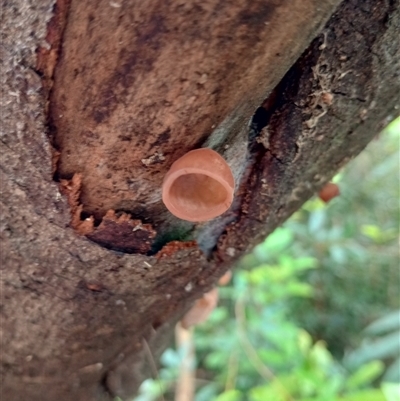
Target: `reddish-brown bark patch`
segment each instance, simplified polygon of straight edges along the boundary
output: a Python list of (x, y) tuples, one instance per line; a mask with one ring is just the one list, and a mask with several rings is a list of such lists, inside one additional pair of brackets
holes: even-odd
[(195, 241), (188, 241), (184, 242), (180, 241), (172, 241), (168, 243), (155, 255), (158, 259), (171, 256), (178, 251), (182, 249), (193, 248), (197, 247), (197, 242)]
[(153, 239), (156, 235), (156, 232), (150, 224), (142, 224), (141, 220), (133, 220), (129, 214), (123, 213), (118, 217), (114, 210), (109, 210), (103, 218), (101, 224), (92, 232), (87, 234), (87, 237), (93, 241), (107, 248), (129, 253), (146, 253), (150, 251)]
[(60, 156), (60, 152), (59, 152), (54, 149), (53, 149), (51, 161), (51, 165), (53, 177), (55, 175), (57, 171), (58, 163)]
[(68, 10), (69, 10), (70, 0), (57, 0), (54, 6), (54, 14), (47, 26), (46, 42), (48, 43), (48, 47), (44, 47), (42, 46), (37, 49), (37, 55), (36, 70), (42, 74), (43, 86), (47, 93), (50, 91), (53, 82), (52, 80), (54, 71), (58, 58), (60, 50), (63, 33), (66, 25)]
[(86, 235), (93, 231), (94, 227), (94, 218), (91, 216), (82, 220), (81, 217), (83, 209), (83, 205), (80, 202), (80, 194), (82, 182), (82, 178), (81, 174), (74, 174), (71, 180), (60, 180), (60, 191), (63, 195), (67, 197), (68, 204), (70, 208), (71, 219), (70, 226), (75, 229), (78, 234), (82, 235)]
[(74, 174), (71, 180), (60, 180), (60, 191), (63, 195), (67, 197), (68, 204), (70, 208), (71, 219), (70, 226), (76, 230), (78, 234), (85, 235), (93, 231), (94, 221), (94, 217), (89, 217), (81, 221), (81, 216), (83, 208), (83, 205), (80, 204), (80, 194), (82, 182), (82, 178), (81, 174)]
[(109, 210), (102, 219), (99, 227), (94, 227), (95, 221), (93, 216), (83, 217), (83, 206), (80, 202), (82, 179), (82, 174), (74, 174), (71, 180), (60, 179), (60, 192), (67, 197), (71, 215), (71, 220), (70, 225), (78, 234), (87, 236), (91, 240), (106, 248), (128, 253), (140, 253), (144, 254), (149, 252), (151, 248), (153, 240), (156, 236), (156, 232), (150, 224), (142, 224), (142, 220), (132, 219), (129, 214), (123, 213), (117, 215), (114, 210)]
[(83, 280), (78, 283), (77, 287), (81, 289), (88, 290), (92, 292), (103, 292), (107, 290), (107, 289), (101, 282), (92, 280), (91, 281), (87, 281)]
[(68, 203), (71, 209), (71, 211), (75, 211), (79, 204), (79, 196), (82, 182), (82, 178), (81, 174), (74, 174), (71, 180), (64, 179), (60, 180), (60, 192), (67, 197)]

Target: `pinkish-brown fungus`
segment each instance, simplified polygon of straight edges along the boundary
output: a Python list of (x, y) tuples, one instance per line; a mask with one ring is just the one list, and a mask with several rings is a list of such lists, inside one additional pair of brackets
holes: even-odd
[(164, 179), (162, 191), (163, 202), (171, 213), (180, 218), (189, 221), (197, 222), (210, 220), (220, 215), (230, 208), (233, 199), (234, 189), (234, 179), (230, 168), (224, 159), (216, 152), (207, 148), (194, 150), (189, 152), (173, 163), (170, 169)]

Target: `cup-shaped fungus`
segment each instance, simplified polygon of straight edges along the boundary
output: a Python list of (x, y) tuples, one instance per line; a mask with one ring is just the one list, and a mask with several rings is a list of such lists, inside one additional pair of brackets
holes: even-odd
[(318, 195), (321, 200), (326, 203), (327, 203), (335, 197), (339, 196), (340, 195), (340, 191), (339, 186), (331, 182), (329, 182), (322, 188)]
[(231, 279), (232, 277), (232, 271), (230, 270), (228, 270), (224, 275), (220, 277), (218, 281), (218, 285), (223, 286), (227, 285)]
[(201, 148), (189, 152), (174, 162), (164, 179), (162, 190), (162, 198), (165, 205), (172, 214), (181, 219), (194, 222), (206, 221), (214, 218), (220, 215), (229, 209), (233, 200), (234, 188), (234, 178), (230, 168), (224, 159), (216, 152), (208, 148)]
[(204, 294), (201, 298), (197, 300), (192, 307), (184, 316), (181, 321), (181, 324), (183, 328), (187, 329), (192, 326), (205, 322), (208, 318), (211, 313), (217, 305), (218, 301), (218, 288), (213, 288), (212, 290)]

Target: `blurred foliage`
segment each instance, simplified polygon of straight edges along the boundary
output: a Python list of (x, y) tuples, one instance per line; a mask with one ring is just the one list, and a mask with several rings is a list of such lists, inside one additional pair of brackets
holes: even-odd
[[(400, 118), (393, 123), (335, 178), (333, 182), (340, 182), (341, 195), (326, 205), (317, 198), (311, 199), (282, 226), (241, 260), (230, 285), (220, 288), (220, 303), (207, 322), (197, 327), (195, 331), (197, 401), (400, 401), (400, 385), (396, 373), (400, 372), (399, 223), (399, 162)], [(162, 356), (158, 380), (148, 380), (142, 385), (140, 394), (134, 401), (149, 401), (173, 399), (173, 390), (185, 350), (169, 348)]]
[(344, 362), (350, 369), (355, 369), (372, 360), (380, 359), (381, 360), (390, 360), (394, 361), (389, 366), (384, 376), (384, 380), (391, 382), (395, 382), (400, 383), (400, 310), (390, 313), (370, 324), (364, 331), (364, 340), (359, 348), (347, 354)]
[(330, 203), (328, 208), (317, 198), (312, 199), (284, 225), (293, 233), (295, 239), (292, 251), (297, 255), (307, 255), (317, 258), (319, 268), (304, 276), (305, 280), (315, 288), (315, 296), (311, 299), (292, 302), (291, 308), (293, 317), (300, 326), (305, 328), (316, 338), (323, 338), (329, 345), (330, 349), (337, 358), (343, 356), (347, 347), (355, 347), (362, 339), (361, 329), (374, 319), (400, 307), (399, 288), (399, 181), (400, 161), (399, 157), (400, 119), (397, 119), (351, 163), (334, 180), (340, 182), (341, 195)]

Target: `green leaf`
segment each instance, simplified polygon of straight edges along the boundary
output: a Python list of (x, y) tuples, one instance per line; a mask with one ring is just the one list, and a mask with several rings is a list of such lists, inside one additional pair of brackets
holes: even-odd
[(382, 361), (372, 361), (362, 366), (346, 380), (346, 388), (351, 390), (359, 388), (369, 384), (374, 380), (381, 375), (385, 367)]
[(332, 245), (329, 250), (330, 255), (332, 258), (332, 260), (338, 264), (344, 264), (347, 260), (347, 256), (346, 249), (340, 246), (336, 245)]
[(225, 365), (226, 364), (227, 354), (224, 352), (218, 352), (217, 351), (209, 353), (205, 359), (205, 366), (211, 369), (219, 369)]
[(385, 397), (385, 401), (400, 401), (400, 384), (398, 383), (385, 383), (385, 382), (381, 384), (381, 389)]
[(396, 238), (398, 234), (396, 229), (392, 228), (384, 231), (378, 226), (374, 225), (363, 225), (362, 224), (361, 229), (362, 234), (369, 238), (378, 243), (381, 243), (392, 240)]
[(278, 228), (271, 234), (270, 234), (264, 242), (256, 247), (254, 250), (257, 256), (261, 256), (261, 260), (265, 259), (265, 257), (270, 257), (278, 254), (288, 247), (293, 240), (293, 234), (289, 229), (285, 228)]
[(288, 295), (290, 295), (300, 297), (311, 297), (313, 294), (314, 290), (312, 286), (306, 283), (296, 282), (288, 282), (286, 286), (286, 290)]
[(374, 390), (369, 390), (361, 391), (344, 396), (337, 399), (339, 401), (386, 401), (386, 399), (382, 391), (378, 389), (372, 389)]
[(298, 342), (300, 350), (303, 355), (307, 355), (311, 349), (312, 345), (312, 338), (310, 334), (304, 330), (300, 330), (299, 333), (298, 338)]
[(178, 352), (170, 348), (169, 348), (162, 354), (161, 359), (161, 361), (164, 366), (171, 368), (176, 368), (180, 365), (181, 359), (181, 357)]
[(383, 381), (389, 382), (400, 383), (400, 357), (399, 357), (391, 364), (390, 364), (385, 373), (383, 377)]
[(225, 392), (219, 395), (218, 396), (215, 400), (216, 401), (240, 401), (242, 398), (242, 394), (239, 390), (233, 389), (231, 390), (225, 391)]
[(396, 357), (399, 353), (399, 344), (400, 332), (395, 332), (380, 338), (376, 341), (370, 342), (364, 345), (355, 351), (348, 355), (347, 359), (347, 363), (351, 367), (355, 367), (360, 366), (364, 363), (371, 360), (382, 359), (390, 357)]
[(248, 278), (249, 282), (256, 285), (275, 280), (277, 280), (276, 275), (281, 275), (281, 273), (279, 269), (278, 269), (274, 266), (266, 264), (264, 264), (252, 269), (248, 274)]
[(391, 122), (384, 130), (384, 132), (388, 132), (392, 134), (397, 136), (400, 135), (400, 117), (398, 117), (392, 121)]
[(223, 322), (227, 319), (229, 314), (228, 313), (227, 309), (224, 307), (216, 307), (210, 316), (208, 320), (208, 322), (215, 324)]
[(311, 213), (310, 218), (309, 216), (308, 226), (310, 233), (315, 234), (321, 234), (320, 232), (322, 231), (326, 221), (326, 213), (325, 209), (321, 209), (315, 211)]
[(209, 383), (200, 388), (196, 393), (195, 397), (195, 401), (209, 401), (215, 399), (216, 395), (219, 390), (219, 386), (215, 383)]
[(310, 257), (302, 257), (294, 259), (293, 260), (294, 263), (293, 266), (296, 271), (300, 271), (317, 268), (318, 266), (318, 261), (316, 258)]
[[(159, 380), (148, 379), (141, 383), (139, 390), (139, 394), (135, 397), (134, 401), (156, 401), (162, 393), (163, 394), (167, 389), (167, 383), (163, 381)], [(118, 397), (112, 401), (120, 400)]]
[(285, 401), (284, 394), (283, 396), (282, 392), (277, 389), (276, 386), (269, 384), (270, 385), (266, 385), (252, 388), (249, 393), (250, 397), (250, 401), (265, 401), (269, 400), (278, 401)]
[(316, 367), (318, 367), (323, 370), (327, 368), (332, 362), (332, 356), (326, 348), (326, 346), (325, 342), (321, 341), (317, 341), (312, 348), (310, 352), (310, 360), (314, 363)]
[(377, 335), (394, 330), (399, 329), (400, 327), (400, 310), (390, 313), (375, 321), (368, 326), (364, 331), (367, 335)]
[(272, 367), (279, 367), (286, 368), (287, 364), (286, 357), (284, 353), (283, 354), (281, 350), (267, 349), (258, 349), (258, 354), (260, 358), (267, 366)]
[(309, 212), (314, 212), (314, 211), (322, 209), (326, 207), (325, 203), (317, 197), (314, 197), (305, 203), (302, 208), (303, 209)]

